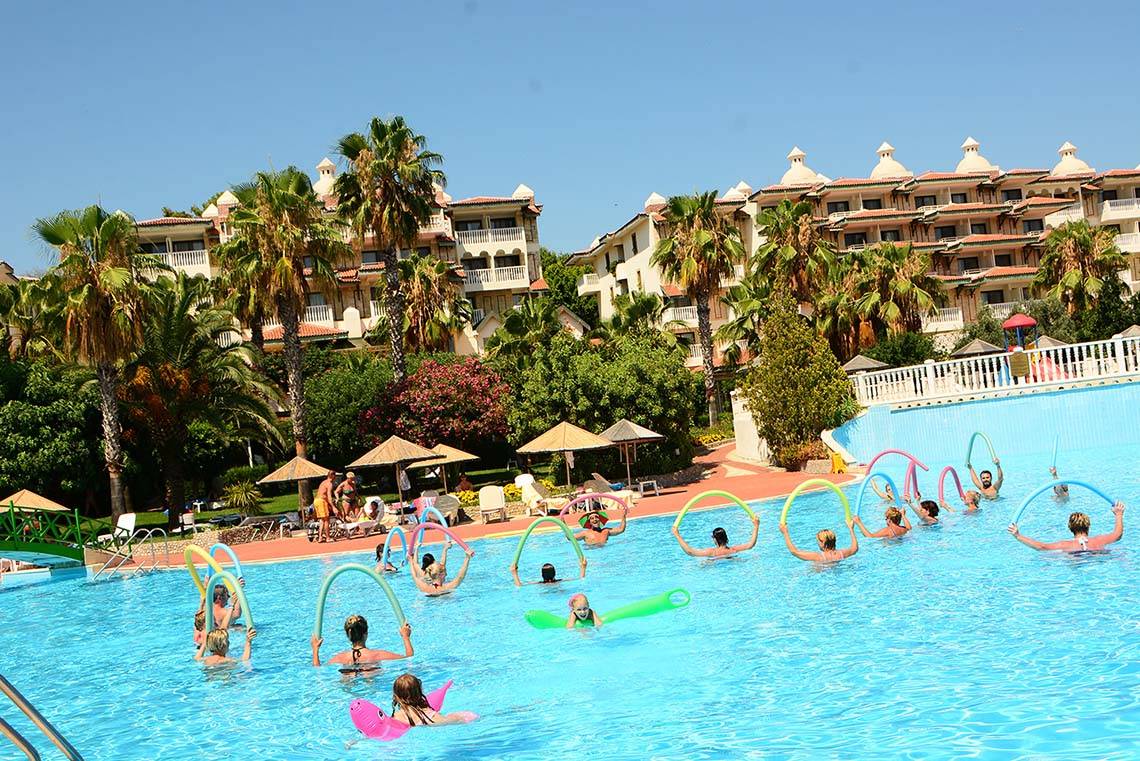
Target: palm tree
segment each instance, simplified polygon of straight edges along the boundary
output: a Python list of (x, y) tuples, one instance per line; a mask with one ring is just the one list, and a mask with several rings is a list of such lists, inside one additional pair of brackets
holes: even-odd
[[(300, 324), (311, 290), (335, 286), (335, 265), (351, 257), (351, 250), (343, 240), (340, 225), (324, 218), (324, 206), (314, 192), (309, 177), (293, 166), (279, 172), (260, 172), (249, 182), (233, 189), (239, 203), (230, 216), (237, 240), (221, 263), (235, 282), (244, 284), (271, 304), (281, 325), (289, 404), (296, 455), (306, 457), (307, 447)], [(308, 504), (311, 491), (307, 482), (300, 481), (299, 496), (302, 503)]]
[(1094, 304), (1105, 281), (1127, 266), (1127, 260), (1115, 244), (1115, 232), (1108, 228), (1091, 226), (1084, 220), (1067, 223), (1052, 231), (1046, 239), (1046, 250), (1041, 259), (1035, 284), (1049, 288), (1049, 294), (1065, 304), (1070, 315), (1088, 308)]
[(250, 347), (238, 343), (227, 346), (226, 336), (233, 331), (234, 315), (230, 310), (209, 305), (210, 283), (204, 278), (179, 273), (173, 277), (160, 277), (149, 291), (148, 307), (142, 324), (142, 347), (124, 369), (121, 393), (129, 422), (147, 435), (156, 452), (163, 480), (165, 501), (172, 517), (184, 503), (184, 449), (193, 424), (205, 424), (225, 442), (243, 441), (254, 435), (281, 444), (282, 438), (270, 400), (277, 399), (276, 391), (253, 370)]
[[(426, 149), (426, 139), (412, 130), (399, 115), (389, 120), (373, 118), (366, 134), (351, 133), (339, 139), (337, 151), (348, 161), (348, 169), (336, 179), (333, 189), (338, 205), (338, 211), (350, 224), (361, 242), (370, 232), (384, 265), (385, 287), (384, 304), (389, 326), (402, 324), (405, 298), (397, 262), (399, 249), (413, 249), (421, 223), (426, 223), (432, 214), (435, 188), (445, 185), (445, 175), (437, 168), (442, 162), (442, 156)], [(389, 330), (393, 370), (397, 382), (407, 375), (403, 333)]]
[(651, 263), (660, 269), (664, 276), (684, 290), (696, 302), (699, 338), (703, 357), (705, 389), (711, 426), (715, 424), (719, 413), (714, 374), (712, 332), (710, 318), (710, 299), (720, 288), (721, 279), (734, 275), (734, 265), (746, 259), (739, 232), (729, 217), (719, 212), (715, 205), (716, 191), (689, 196), (674, 196), (668, 200), (664, 212), (668, 235), (659, 241), (651, 256)]
[[(273, 305), (268, 303), (261, 286), (265, 281), (264, 261), (257, 257), (248, 256), (246, 239), (239, 236), (222, 243), (214, 249), (214, 255), (219, 264), (220, 272), (218, 277), (213, 281), (216, 295), (225, 301), (240, 323), (249, 326), (251, 343), (263, 354), (265, 348), (264, 327), (268, 313), (273, 312)], [(249, 269), (243, 269), (236, 266), (238, 260), (245, 260)]]
[(639, 291), (617, 295), (613, 302), (614, 313), (610, 319), (601, 322), (589, 335), (609, 342), (628, 335), (649, 335), (675, 339), (675, 334), (663, 329), (670, 326), (661, 324), (666, 307), (664, 299), (658, 294)]
[(63, 332), (63, 324), (59, 303), (52, 298), (44, 283), (38, 280), (20, 280), (0, 290), (0, 304), (9, 353), (12, 358), (31, 358), (58, 354), (57, 347)]
[(742, 359), (741, 342), (751, 357), (758, 357), (761, 344), (761, 332), (764, 319), (767, 315), (771, 289), (767, 281), (749, 272), (739, 284), (732, 287), (721, 297), (721, 302), (725, 305), (732, 316), (718, 328), (714, 335), (716, 341), (727, 347), (723, 352), (726, 362), (737, 365)]
[(833, 353), (843, 361), (857, 354), (859, 349), (861, 320), (858, 305), (861, 296), (860, 283), (866, 264), (866, 257), (860, 252), (852, 252), (846, 256), (836, 259), (815, 299), (812, 316), (816, 329), (826, 337)]
[(835, 260), (835, 254), (831, 243), (823, 238), (813, 218), (810, 202), (783, 200), (774, 208), (761, 211), (756, 218), (756, 234), (766, 239), (758, 248), (753, 261), (754, 271), (767, 280), (773, 288), (787, 288), (800, 304), (814, 303), (815, 296), (828, 277)]
[(64, 355), (94, 368), (99, 388), (105, 459), (109, 477), (112, 521), (126, 510), (122, 470), (124, 461), (121, 420), (118, 399), (121, 364), (132, 356), (141, 340), (146, 285), (140, 274), (163, 267), (156, 257), (140, 253), (134, 220), (123, 211), (107, 212), (96, 204), (82, 210), (61, 212), (53, 217), (38, 219), (33, 228), (40, 239), (57, 249), (58, 260), (45, 276), (44, 281), (64, 323)]
[(505, 315), (501, 326), (486, 341), (484, 347), (489, 358), (510, 357), (518, 364), (531, 354), (534, 346), (546, 343), (564, 328), (558, 319), (556, 305), (550, 299), (544, 298), (526, 299)]
[(890, 334), (905, 332), (922, 332), (922, 318), (933, 312), (943, 297), (940, 282), (929, 273), (931, 266), (929, 253), (914, 251), (910, 245), (897, 246), (889, 242), (883, 242), (862, 252), (863, 265), (856, 277), (856, 287), (860, 295), (855, 304), (858, 315), (878, 326), (885, 327)]
[(459, 283), (448, 263), (434, 256), (413, 254), (400, 262), (401, 277), (405, 285), (405, 341), (416, 351), (437, 351), (446, 349), (453, 330), (460, 328), (472, 319), (471, 303), (462, 295)]

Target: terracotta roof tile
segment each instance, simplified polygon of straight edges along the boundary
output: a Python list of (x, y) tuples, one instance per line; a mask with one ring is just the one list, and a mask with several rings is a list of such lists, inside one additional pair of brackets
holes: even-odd
[(1002, 172), (1003, 175), (1044, 175), (1048, 174), (1049, 170), (1045, 169), (1021, 168), (1015, 168)]
[(1129, 177), (1140, 176), (1140, 168), (1135, 169), (1117, 169), (1109, 170), (1098, 175), (1098, 177)]
[(1014, 208), (1042, 207), (1051, 206), (1065, 207), (1073, 204), (1074, 199), (1058, 198), (1054, 198), (1042, 196), (1033, 196), (1014, 203)]
[(136, 226), (141, 227), (183, 225), (208, 225), (212, 224), (210, 220), (201, 218), (165, 217), (136, 221)]
[(849, 213), (844, 217), (849, 220), (853, 220), (872, 219), (886, 217), (907, 217), (914, 216), (918, 214), (917, 210), (901, 210), (900, 209), (863, 209)]
[(946, 172), (926, 171), (913, 178), (917, 182), (930, 181), (950, 181), (954, 180), (965, 181), (982, 181), (991, 177), (992, 175), (988, 173), (968, 173)]
[(354, 282), (359, 282), (358, 271), (356, 268), (348, 268), (348, 269), (337, 270), (336, 277), (339, 282), (345, 282), (349, 283)]
[(1039, 268), (1028, 266), (997, 266), (985, 271), (981, 273), (980, 278), (1005, 277), (1035, 275)]
[(662, 285), (662, 290), (667, 297), (682, 297), (686, 294), (680, 288), (673, 284), (666, 283)]
[(1068, 182), (1072, 181), (1090, 179), (1095, 176), (1095, 172), (1089, 171), (1063, 175), (1054, 175), (1050, 174), (1034, 180), (1034, 184), (1048, 184), (1060, 182)]
[(476, 196), (467, 198), (451, 201), (449, 206), (469, 205), (492, 204), (510, 203), (527, 204), (531, 203), (532, 198), (495, 197), (491, 196)]
[(548, 286), (544, 278), (539, 278), (530, 284), (529, 290), (534, 291), (542, 291), (549, 290)]
[(965, 236), (955, 241), (960, 244), (1008, 243), (1012, 244), (1025, 243), (1027, 238), (1034, 238), (1038, 237), (1038, 233), (1024, 234), (973, 234)]
[(899, 177), (875, 178), (839, 178), (823, 185), (823, 190), (842, 187), (852, 187), (885, 184), (896, 184), (907, 181), (912, 178), (905, 176)]
[[(298, 326), (301, 339), (326, 338), (332, 338), (347, 335), (347, 331), (326, 325), (303, 322)], [(279, 325), (264, 330), (264, 339), (268, 342), (283, 340), (283, 328)]]

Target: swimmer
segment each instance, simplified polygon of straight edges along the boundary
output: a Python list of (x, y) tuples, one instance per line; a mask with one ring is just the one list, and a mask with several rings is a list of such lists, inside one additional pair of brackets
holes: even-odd
[(440, 560), (427, 563), (428, 555), (424, 555), (424, 563), (420, 568), (413, 564), (411, 568), (414, 581), (418, 589), (428, 596), (441, 596), (452, 592), (459, 587), (466, 576), (471, 558), (475, 551), (467, 549), (460, 569), (454, 580), (448, 581), (446, 563), (447, 553), (451, 544), (450, 539), (446, 544)]
[[(242, 611), (239, 598), (235, 596), (231, 601), (229, 591), (223, 583), (213, 586), (212, 600), (213, 604), (213, 620), (218, 628), (228, 629), (231, 623), (240, 617)], [(195, 618), (197, 628), (197, 615), (202, 613), (203, 619), (202, 627), (204, 631), (204, 612), (205, 598), (204, 595)], [(244, 578), (239, 578), (238, 582), (241, 587), (245, 586)], [(196, 633), (195, 643), (199, 645), (199, 639)]]
[[(918, 518), (926, 525), (931, 525), (939, 523), (938, 516), (940, 512), (940, 507), (938, 503), (933, 500), (927, 500), (918, 499), (914, 500), (907, 500), (907, 503), (915, 513)], [(950, 510), (949, 506), (943, 505), (948, 510)]]
[(757, 542), (759, 526), (759, 518), (754, 516), (751, 519), (753, 526), (751, 537), (747, 543), (733, 546), (729, 546), (727, 532), (722, 527), (713, 528), (712, 535), (714, 547), (693, 549), (680, 535), (678, 526), (674, 525), (671, 531), (677, 539), (683, 551), (688, 555), (695, 557), (723, 558), (732, 556), (738, 553), (752, 549)]
[(606, 544), (609, 538), (624, 533), (627, 523), (628, 507), (624, 507), (619, 526), (615, 529), (605, 527), (606, 519), (597, 511), (591, 512), (585, 519), (583, 530), (574, 534), (575, 539), (584, 541), (587, 546), (601, 546)]
[[(963, 505), (963, 512), (968, 513), (976, 512), (980, 509), (981, 493), (975, 490), (966, 490)], [(940, 498), (938, 502), (940, 509), (950, 512), (955, 512), (953, 508), (945, 500)]]
[[(1069, 500), (1069, 488), (1067, 484), (1061, 483), (1053, 486), (1054, 499), (1059, 502)], [(1054, 480), (1059, 479), (1058, 473), (1055, 467), (1050, 466), (1049, 471)]]
[(810, 552), (802, 550), (796, 547), (791, 538), (786, 523), (780, 523), (780, 529), (784, 536), (786, 544), (789, 550), (795, 557), (805, 560), (819, 562), (837, 562), (852, 556), (858, 551), (858, 542), (854, 527), (854, 519), (848, 518), (846, 523), (850, 533), (851, 541), (851, 546), (840, 550), (836, 548), (837, 539), (835, 533), (829, 529), (820, 530), (816, 535), (820, 552)]
[[(366, 643), (368, 635), (368, 624), (364, 616), (352, 615), (345, 620), (344, 629), (351, 646), (350, 650), (341, 651), (330, 658), (324, 665), (340, 665), (348, 667), (341, 669), (344, 673), (371, 671), (376, 670), (381, 662), (412, 657), (414, 650), (411, 640), (411, 627), (406, 621), (399, 630), (406, 652), (402, 655), (384, 650), (369, 649)], [(319, 650), (324, 641), (318, 634), (311, 635), (312, 665), (321, 666)]]
[(876, 494), (884, 501), (895, 502), (895, 496), (893, 490), (889, 484), (885, 484), (881, 490), (873, 477), (871, 480), (871, 487)]
[(885, 512), (886, 524), (884, 528), (874, 532), (869, 531), (859, 516), (855, 516), (854, 521), (866, 538), (897, 538), (903, 536), (912, 528), (905, 512), (892, 504)]
[(976, 472), (972, 464), (968, 463), (969, 473), (974, 484), (979, 490), (982, 496), (990, 500), (997, 500), (1003, 483), (1004, 477), (999, 458), (995, 457), (993, 463), (997, 469), (997, 478), (995, 482), (993, 475), (989, 470), (983, 470), (980, 474)]
[(397, 572), (398, 568), (390, 562), (386, 562), (383, 557), (384, 553), (384, 544), (381, 543), (376, 546), (375, 552), (376, 562), (375, 570), (379, 573), (390, 573)]
[[(562, 582), (564, 580), (557, 578), (557, 573), (554, 565), (547, 563), (541, 567), (541, 580), (537, 581), (521, 582), (518, 572), (518, 567), (515, 563), (510, 566), (510, 570), (516, 586), (536, 584), (550, 584)], [(580, 574), (579, 578), (585, 578), (587, 563), (585, 556), (579, 560)]]
[(578, 593), (572, 596), (569, 601), (570, 612), (566, 624), (566, 629), (573, 629), (579, 621), (589, 626), (596, 628), (600, 628), (603, 623), (602, 617), (593, 610), (590, 606), (586, 595)]
[(1092, 522), (1087, 514), (1080, 512), (1074, 512), (1069, 516), (1068, 527), (1073, 535), (1073, 539), (1053, 542), (1042, 542), (1020, 535), (1017, 524), (1011, 524), (1007, 529), (1018, 541), (1037, 550), (1048, 551), (1078, 552), (1104, 550), (1109, 545), (1121, 539), (1123, 532), (1123, 515), (1125, 507), (1123, 502), (1117, 501), (1113, 506), (1112, 511), (1115, 517), (1115, 525), (1110, 533), (1089, 537), (1089, 530)]
[(472, 712), (464, 711), (442, 714), (431, 708), (424, 693), (421, 680), (409, 673), (400, 676), (393, 682), (392, 718), (410, 726), (437, 726), (450, 724), (467, 723), (477, 718)]
[(194, 643), (196, 646), (201, 645), (206, 633), (205, 632), (205, 613), (201, 606), (196, 613), (194, 619)]
[[(229, 635), (228, 630), (221, 628), (215, 628), (204, 637), (195, 658), (207, 666), (234, 664), (238, 661), (228, 657), (229, 641)], [(246, 630), (244, 648), (241, 661), (246, 662), (250, 661), (252, 639), (256, 636), (256, 629), (251, 627)], [(209, 655), (203, 655), (207, 649), (211, 651)]]

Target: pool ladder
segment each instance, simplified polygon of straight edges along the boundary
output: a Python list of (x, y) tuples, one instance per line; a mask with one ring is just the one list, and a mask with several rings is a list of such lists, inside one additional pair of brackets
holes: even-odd
[[(6, 678), (0, 675), (0, 691), (33, 722), (36, 726), (60, 751), (70, 761), (83, 761), (83, 757), (59, 732)], [(7, 737), (15, 747), (25, 754), (32, 761), (39, 761), (41, 757), (38, 751), (4, 719), (0, 717), (0, 733)]]
[[(169, 538), (167, 533), (164, 529), (157, 527), (139, 532), (133, 536), (127, 544), (124, 552), (116, 551), (92, 576), (90, 581), (96, 581), (106, 572), (120, 569), (126, 562), (134, 559), (134, 550), (139, 543), (161, 536), (163, 561), (169, 566)], [(150, 552), (148, 562), (140, 562), (137, 567), (129, 573), (124, 574), (123, 578), (131, 578), (155, 570), (160, 564), (157, 542), (152, 541), (147, 544)]]

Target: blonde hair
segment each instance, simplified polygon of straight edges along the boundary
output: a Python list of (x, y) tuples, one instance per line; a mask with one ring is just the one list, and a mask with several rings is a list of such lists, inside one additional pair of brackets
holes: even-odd
[(444, 576), (446, 575), (446, 567), (445, 563), (439, 561), (435, 561), (428, 566), (425, 570), (425, 572), (429, 577)]
[(359, 615), (352, 615), (345, 619), (344, 627), (346, 635), (352, 645), (364, 645), (368, 635), (368, 624), (365, 618)]
[(1068, 522), (1068, 526), (1070, 530), (1074, 535), (1079, 534), (1087, 534), (1091, 526), (1091, 520), (1089, 516), (1082, 512), (1075, 512), (1070, 515)]
[(212, 653), (220, 656), (224, 656), (228, 653), (229, 645), (229, 635), (227, 629), (215, 628), (210, 631), (206, 636), (206, 646)]
[(834, 550), (836, 547), (836, 536), (833, 530), (827, 529), (823, 529), (818, 532), (816, 536), (817, 540), (824, 550)]
[(896, 525), (901, 525), (902, 517), (902, 513), (896, 506), (892, 506), (886, 509), (885, 516), (887, 521)]
[(202, 631), (205, 629), (205, 615), (204, 611), (198, 611), (195, 615), (194, 620), (194, 624), (195, 630)]

